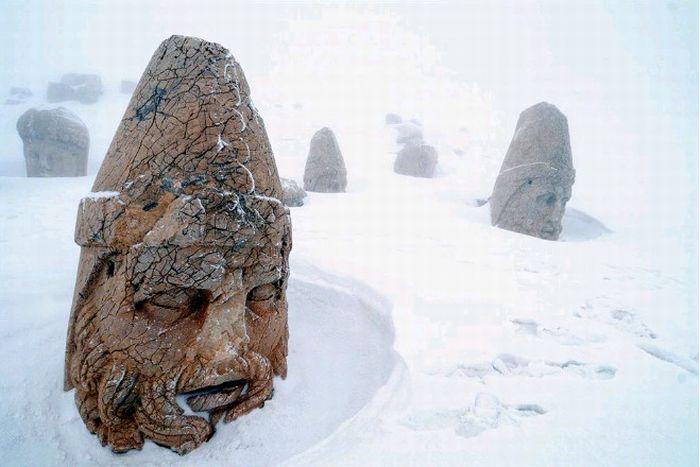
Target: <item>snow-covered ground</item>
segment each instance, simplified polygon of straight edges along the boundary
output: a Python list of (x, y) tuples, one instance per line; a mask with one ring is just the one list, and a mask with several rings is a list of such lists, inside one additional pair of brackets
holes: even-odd
[[(486, 82), (472, 85), (450, 71), (423, 37), (383, 13), (342, 12), (311, 14), (290, 22), (271, 51), (269, 70), (241, 60), (252, 53), (221, 33), (181, 30), (223, 42), (241, 61), (271, 140), (281, 174), (300, 181), (312, 132), (327, 124), (335, 131), (348, 168), (347, 194), (309, 194), (303, 207), (292, 209), (294, 244), (291, 260), (289, 377), (275, 382), (275, 397), (264, 408), (219, 429), (212, 440), (184, 458), (148, 442), (142, 451), (115, 456), (87, 432), (75, 409), (72, 393), (62, 392), (64, 343), (79, 249), (72, 241), (77, 203), (89, 188), (130, 96), (117, 93), (119, 79), (132, 79), (158, 43), (151, 35), (139, 54), (141, 65), (112, 71), (105, 79), (106, 94), (96, 105), (67, 104), (89, 127), (92, 142), (87, 177), (56, 179), (24, 178), (21, 142), (14, 128), (17, 117), (29, 106), (45, 104), (40, 87), (26, 104), (0, 107), (0, 451), (3, 465), (338, 465), (697, 465), (698, 451), (697, 134), (682, 131), (688, 120), (697, 122), (697, 113), (637, 114), (621, 100), (604, 103), (627, 114), (595, 114), (604, 105), (580, 88), (569, 99), (553, 100), (569, 118), (577, 177), (560, 241), (548, 242), (491, 227), (487, 208), (476, 201), (488, 197), (518, 115), (505, 114)], [(427, 141), (439, 148), (439, 177), (419, 180), (392, 173), (395, 133), (383, 121), (387, 111), (422, 121)], [(547, 98), (547, 83), (529, 98)]]

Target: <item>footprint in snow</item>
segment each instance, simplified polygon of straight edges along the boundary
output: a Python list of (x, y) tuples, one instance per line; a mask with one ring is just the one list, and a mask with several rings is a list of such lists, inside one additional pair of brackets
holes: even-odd
[[(652, 339), (657, 339), (657, 334), (650, 329), (635, 313), (622, 307), (603, 302), (598, 305), (595, 305), (589, 301), (572, 314), (578, 318), (582, 318), (591, 319), (604, 322), (626, 333), (631, 334), (637, 337)], [(603, 297), (599, 297), (599, 302), (606, 299)]]
[(514, 319), (510, 321), (516, 326), (516, 333), (524, 335), (529, 335), (544, 339), (551, 339), (563, 345), (580, 345), (588, 343), (601, 342), (606, 339), (602, 336), (591, 336), (581, 337), (562, 327), (546, 327), (531, 319)]
[(530, 360), (509, 354), (501, 354), (490, 362), (470, 364), (459, 364), (446, 372), (446, 376), (463, 376), (471, 378), (477, 378), (483, 382), (485, 377), (491, 375), (537, 377), (553, 376), (564, 374), (573, 374), (584, 378), (604, 380), (614, 378), (617, 370), (613, 367), (606, 365), (594, 365), (575, 360), (570, 360), (561, 362), (538, 360)]
[(449, 410), (438, 412), (427, 412), (415, 413), (403, 421), (404, 425), (416, 431), (430, 431), (446, 429), (452, 429), (457, 435), (468, 438), (477, 436), (487, 430), (496, 429), (501, 425), (519, 426), (522, 419), (546, 414), (546, 410), (537, 404), (521, 404), (511, 405), (503, 403), (494, 395), (483, 393), (476, 395), (473, 405), (459, 410)]

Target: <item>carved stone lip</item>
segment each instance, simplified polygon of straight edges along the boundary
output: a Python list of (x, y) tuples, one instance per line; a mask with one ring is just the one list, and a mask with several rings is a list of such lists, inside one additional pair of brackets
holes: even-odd
[(187, 397), (186, 400), (189, 407), (195, 412), (208, 411), (228, 405), (236, 401), (243, 391), (246, 385), (246, 380), (231, 380), (223, 383), (212, 385), (208, 385), (189, 391), (180, 393)]

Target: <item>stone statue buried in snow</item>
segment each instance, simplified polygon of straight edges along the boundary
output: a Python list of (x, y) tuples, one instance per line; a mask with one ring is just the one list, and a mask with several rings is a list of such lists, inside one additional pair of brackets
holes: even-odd
[(304, 188), (306, 191), (327, 193), (344, 192), (347, 184), (347, 174), (343, 158), (334, 134), (329, 128), (325, 127), (315, 133), (311, 140), (309, 152), (306, 163), (304, 175)]
[[(228, 422), (264, 404), (272, 395), (274, 374), (285, 377), (288, 334), (286, 292), (291, 235), (289, 210), (281, 203), (282, 189), (264, 125), (250, 99), (249, 88), (240, 66), (224, 47), (195, 38), (174, 36), (160, 44), (142, 76), (96, 178), (91, 195), (81, 200), (74, 239), (82, 248), (67, 341), (65, 368), (65, 390), (76, 388), (75, 401), (86, 427), (117, 453), (140, 448), (146, 438), (184, 455), (208, 440), (221, 417)], [(175, 398), (183, 393), (190, 408), (201, 416), (185, 415)]]
[(22, 140), (27, 174), (28, 177), (48, 177), (81, 176), (86, 175), (86, 171), (89, 146), (89, 136), (88, 129), (79, 117), (62, 107), (46, 110), (29, 109), (17, 120), (17, 130)]
[(402, 148), (397, 155), (394, 165), (394, 172), (398, 174), (407, 175), (416, 177), (431, 178), (434, 176), (438, 158), (437, 151), (431, 146), (424, 144), (411, 144)]
[(515, 134), (512, 140), (494, 187), (490, 202), (492, 224), (505, 229), (549, 240), (557, 240), (562, 230), (561, 222), (565, 210), (565, 206), (571, 195), (571, 188), (574, 182), (575, 172), (573, 167), (567, 119), (555, 106), (542, 102), (522, 112), (517, 123)]
[(102, 81), (99, 75), (75, 73), (69, 73), (62, 76), (60, 82), (50, 82), (47, 88), (47, 98), (48, 102), (76, 101), (86, 104), (91, 104), (97, 102), (99, 98), (103, 93)]

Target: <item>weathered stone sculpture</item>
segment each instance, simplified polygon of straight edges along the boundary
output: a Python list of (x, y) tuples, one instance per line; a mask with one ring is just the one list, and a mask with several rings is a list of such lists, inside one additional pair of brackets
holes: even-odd
[(86, 104), (96, 103), (103, 92), (102, 82), (100, 76), (92, 74), (69, 73), (62, 76), (60, 82), (50, 82), (47, 89), (47, 98), (48, 102), (77, 101)]
[(388, 125), (393, 125), (402, 123), (402, 119), (399, 115), (392, 113), (387, 113), (385, 117), (385, 123)]
[(5, 100), (5, 105), (16, 105), (24, 102), (28, 99), (34, 95), (31, 90), (27, 88), (23, 87), (11, 87), (9, 91), (9, 98)]
[(285, 178), (281, 178), (281, 181), (283, 193), (283, 201), (286, 206), (293, 207), (299, 207), (304, 205), (304, 199), (308, 194), (299, 186), (295, 180)]
[(23, 142), (27, 177), (49, 177), (82, 176), (86, 175), (86, 171), (89, 146), (89, 134), (87, 128), (77, 115), (62, 107), (46, 110), (30, 109), (20, 116), (17, 122), (17, 130)]
[[(76, 388), (75, 401), (86, 427), (117, 453), (140, 448), (146, 438), (184, 455), (199, 446), (213, 434), (215, 425), (222, 416), (227, 423), (263, 404), (272, 395), (274, 374), (285, 377), (288, 334), (286, 292), (291, 235), (289, 211), (281, 202), (282, 190), (264, 124), (251, 101), (249, 89), (241, 67), (224, 47), (197, 38), (174, 36), (161, 43), (142, 76), (96, 178), (91, 195), (81, 200), (74, 239), (82, 248), (67, 339), (64, 389)], [(183, 393), (190, 408), (204, 416), (186, 415), (175, 399)]]
[(494, 187), (490, 202), (492, 224), (505, 229), (549, 240), (557, 240), (562, 230), (561, 222), (575, 177), (575, 171), (573, 167), (567, 119), (554, 105), (543, 102), (529, 108), (522, 112), (517, 123), (514, 137), (511, 142)]
[(424, 144), (419, 144), (415, 145), (405, 145), (397, 155), (394, 165), (394, 172), (399, 174), (417, 177), (430, 178), (434, 176), (438, 158), (437, 151), (431, 146)]
[(311, 140), (309, 152), (306, 163), (304, 177), (304, 189), (308, 191), (325, 193), (344, 192), (347, 184), (347, 174), (343, 158), (334, 133), (328, 128), (325, 127), (315, 133)]

